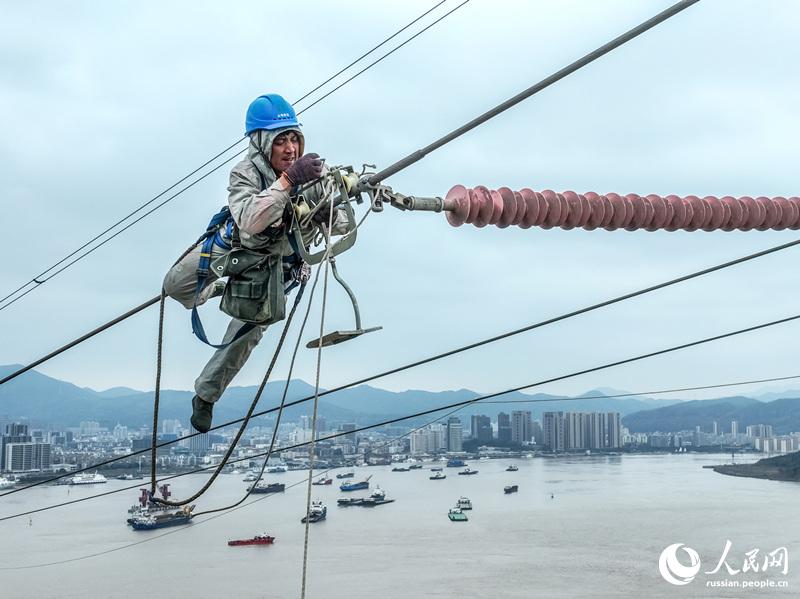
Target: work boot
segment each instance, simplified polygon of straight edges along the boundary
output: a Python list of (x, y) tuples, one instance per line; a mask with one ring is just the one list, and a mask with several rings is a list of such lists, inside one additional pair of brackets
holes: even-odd
[(205, 433), (209, 431), (212, 423), (213, 409), (213, 403), (205, 401), (196, 395), (192, 399), (192, 404), (193, 412), (190, 421), (194, 429), (201, 433)]

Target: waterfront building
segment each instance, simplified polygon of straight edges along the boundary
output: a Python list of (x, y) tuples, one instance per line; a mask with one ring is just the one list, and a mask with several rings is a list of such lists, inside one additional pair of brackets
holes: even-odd
[(448, 420), (447, 425), (447, 450), (451, 452), (459, 452), (463, 451), (463, 433), (461, 419), (455, 416), (451, 416)]
[(3, 466), (4, 471), (17, 472), (42, 471), (49, 470), (51, 465), (51, 443), (27, 442), (22, 443), (8, 443), (5, 447), (5, 462)]
[(482, 415), (473, 415), (471, 418), (471, 434), (472, 438), (477, 440), (480, 442), (490, 442), (493, 438), (490, 416)]
[(511, 440), (513, 443), (524, 444), (529, 443), (532, 437), (532, 419), (530, 411), (513, 411), (511, 415)]
[(543, 415), (543, 444), (545, 448), (551, 451), (564, 451), (564, 412), (545, 412)]
[(503, 412), (498, 413), (498, 418), (497, 422), (498, 426), (498, 441), (511, 442), (512, 438), (511, 431), (511, 421), (509, 415)]
[(754, 438), (754, 446), (757, 451), (772, 453), (788, 453), (800, 450), (800, 441), (797, 437), (791, 436), (779, 436), (777, 437), (758, 437)]
[(446, 440), (445, 427), (440, 424), (432, 424), (428, 426), (413, 432), (410, 439), (410, 454), (428, 454), (447, 449)]
[(773, 430), (772, 425), (758, 424), (756, 425), (751, 425), (746, 427), (746, 435), (753, 438), (764, 437), (773, 437)]
[(32, 441), (32, 437), (30, 436), (27, 424), (17, 423), (12, 423), (5, 426), (5, 434), (0, 437), (0, 470), (5, 469), (5, 465), (6, 461), (5, 456), (5, 449), (8, 444), (15, 443), (27, 443)]

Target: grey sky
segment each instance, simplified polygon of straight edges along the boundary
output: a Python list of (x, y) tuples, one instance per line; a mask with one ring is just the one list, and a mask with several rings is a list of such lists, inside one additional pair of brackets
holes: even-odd
[[(401, 3), (310, 3), (287, 12), (280, 3), (5, 3), (0, 30), (0, 192), (10, 259), (4, 262), (1, 297), (240, 137), (247, 103), (261, 93), (279, 92), (292, 101), (434, 3), (409, 1)], [(635, 193), (791, 196), (797, 193), (798, 82), (796, 28), (800, 6), (790, 1), (706, 0), (435, 153), (386, 182), (408, 194), (443, 195), (453, 185)], [(441, 215), (388, 211), (370, 216), (355, 249), (339, 258), (339, 269), (358, 294), (365, 326), (384, 325), (384, 330), (324, 352), (321, 385), (329, 387), (798, 237), (795, 232), (669, 233), (451, 228)], [(334, 164), (393, 163), (671, 4), (663, 1), (472, 2), (301, 117), (308, 146)], [(470, 388), (489, 392), (793, 314), (799, 289), (795, 249), (375, 383), (385, 388)], [(0, 363), (27, 363), (156, 294), (164, 272), (226, 201), (227, 172), (224, 168), (135, 227), (0, 314)], [(543, 388), (566, 393), (602, 386), (639, 390), (795, 374), (797, 323)], [(44, 373), (91, 387), (153, 387), (157, 311), (153, 308), (40, 368)], [(164, 386), (188, 390), (210, 351), (191, 337), (188, 313), (170, 301), (164, 359)], [(278, 334), (273, 328), (234, 385), (260, 381)], [(341, 288), (331, 287), (326, 329), (352, 327), (351, 316)], [(220, 338), (226, 319), (210, 304), (203, 315), (213, 337)], [(304, 349), (296, 375), (313, 381), (314, 353)], [(319, 325), (314, 316), (304, 338), (314, 338)], [(457, 5), (450, 0), (425, 22)], [(282, 359), (275, 378), (284, 377), (288, 359)]]

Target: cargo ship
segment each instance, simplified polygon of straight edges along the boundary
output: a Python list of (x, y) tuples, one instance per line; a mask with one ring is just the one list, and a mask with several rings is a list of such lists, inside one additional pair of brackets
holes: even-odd
[(456, 458), (452, 458), (447, 461), (446, 467), (461, 467), (466, 466), (465, 462), (463, 460)]
[(247, 489), (250, 493), (260, 493), (262, 494), (283, 492), (285, 489), (285, 484), (281, 483), (266, 483), (262, 481), (252, 486)]
[(362, 507), (374, 507), (380, 505), (391, 503), (395, 501), (394, 499), (386, 499), (386, 493), (381, 488), (377, 488), (369, 497), (365, 499), (359, 504)]
[(342, 483), (340, 486), (340, 490), (345, 492), (352, 491), (360, 490), (369, 488), (369, 481), (372, 476), (368, 476), (367, 478), (362, 481), (355, 482), (349, 483)]
[(273, 544), (275, 540), (275, 537), (269, 535), (265, 534), (257, 535), (249, 539), (234, 540), (230, 540), (227, 542), (228, 546), (260, 545), (264, 545)]
[(193, 516), (192, 512), (195, 505), (183, 507), (177, 511), (136, 516), (130, 519), (131, 526), (136, 530), (150, 530), (186, 524), (190, 522)]
[[(312, 523), (327, 519), (326, 518), (327, 512), (327, 508), (323, 505), (322, 501), (314, 500), (311, 505), (309, 510), (308, 517), (308, 521)], [(301, 519), (301, 523), (306, 523), (307, 518), (305, 516)]]

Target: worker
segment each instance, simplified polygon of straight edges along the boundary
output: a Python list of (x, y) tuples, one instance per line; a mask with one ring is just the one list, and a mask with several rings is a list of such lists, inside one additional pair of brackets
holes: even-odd
[[(305, 140), (293, 107), (278, 94), (266, 94), (255, 99), (247, 109), (245, 134), (249, 142), (247, 156), (235, 165), (230, 173), (228, 194), (229, 221), (220, 224), (201, 274), (207, 278), (198, 285), (204, 250), (198, 245), (170, 269), (164, 280), (164, 292), (190, 310), (225, 291), (225, 283), (207, 266), (230, 253), (232, 242), (248, 250), (281, 257), (285, 294), (309, 273), (309, 268), (293, 248), (290, 238), (290, 227), (296, 220), (293, 213), (297, 188), (318, 180), (309, 189), (304, 188), (302, 194), (306, 207), (317, 205), (322, 197), (323, 188), (319, 180), (328, 170), (320, 156), (314, 153), (305, 154)], [(223, 340), (196, 380), (190, 421), (195, 430), (204, 434), (211, 428), (214, 404), (246, 362), (252, 351), (261, 339), (266, 326), (254, 326), (234, 317), (229, 324)], [(312, 217), (300, 230), (305, 248), (309, 246), (324, 222), (326, 226), (331, 218), (330, 205), (314, 212)], [(348, 219), (343, 209), (337, 208), (330, 234), (345, 234), (348, 230)], [(286, 302), (282, 292), (280, 300)]]

